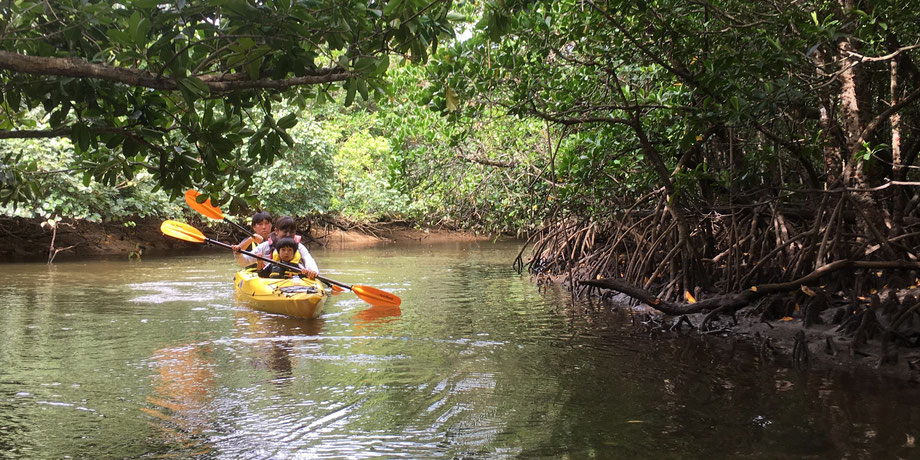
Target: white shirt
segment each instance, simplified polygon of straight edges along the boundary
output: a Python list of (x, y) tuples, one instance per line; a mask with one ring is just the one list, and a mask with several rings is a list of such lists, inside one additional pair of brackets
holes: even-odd
[[(301, 259), (300, 263), (309, 270), (319, 273), (319, 269), (315, 261), (307, 249), (302, 243), (298, 243), (298, 249)], [(257, 255), (270, 259), (272, 256), (273, 249), (269, 241), (265, 241), (259, 244), (252, 252)], [(244, 254), (238, 254), (249, 264), (255, 263), (257, 259)]]

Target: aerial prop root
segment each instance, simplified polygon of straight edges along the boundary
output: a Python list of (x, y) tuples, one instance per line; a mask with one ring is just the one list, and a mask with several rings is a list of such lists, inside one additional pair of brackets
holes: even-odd
[(823, 266), (800, 278), (786, 282), (757, 285), (743, 291), (713, 297), (693, 303), (685, 302), (674, 302), (661, 299), (647, 290), (616, 278), (606, 278), (595, 280), (582, 280), (579, 284), (594, 288), (615, 290), (635, 299), (667, 315), (674, 316), (705, 312), (717, 309), (727, 313), (732, 313), (750, 304), (755, 300), (769, 295), (795, 291), (818, 282), (822, 276), (844, 269), (902, 269), (907, 270), (920, 269), (920, 262), (900, 260), (882, 261), (867, 261), (839, 260)]

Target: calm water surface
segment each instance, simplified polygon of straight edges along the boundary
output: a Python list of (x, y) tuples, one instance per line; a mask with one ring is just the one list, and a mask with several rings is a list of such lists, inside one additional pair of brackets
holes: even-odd
[(913, 438), (920, 433), (920, 392), (916, 387), (868, 377), (825, 372), (803, 372), (760, 362), (756, 354), (727, 346), (728, 340), (653, 336), (637, 331), (629, 318), (570, 301), (564, 292), (543, 292), (509, 268), (519, 246), (509, 243), (474, 243), (313, 252), (326, 276), (341, 281), (375, 286), (395, 293), (404, 299), (401, 311), (371, 308), (349, 292), (333, 297), (319, 320), (297, 320), (253, 311), (234, 299), (231, 281), (236, 267), (228, 253), (128, 261), (0, 265), (5, 282), (0, 289), (0, 458), (290, 458), (532, 458), (696, 458), (705, 456), (759, 458), (920, 457)]

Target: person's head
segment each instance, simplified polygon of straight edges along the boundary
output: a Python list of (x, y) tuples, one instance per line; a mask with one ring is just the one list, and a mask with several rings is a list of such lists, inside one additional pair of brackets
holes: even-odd
[(297, 251), (297, 242), (293, 238), (289, 237), (284, 237), (278, 240), (277, 247), (278, 253), (280, 260), (284, 262), (288, 262), (293, 259), (294, 256)]
[(297, 229), (294, 219), (288, 216), (282, 216), (277, 219), (274, 224), (275, 228), (275, 233), (279, 238), (292, 237), (296, 234)]
[(261, 211), (254, 214), (252, 218), (251, 224), (254, 231), (256, 233), (263, 237), (263, 239), (267, 239), (272, 230), (272, 218), (271, 214), (265, 211)]

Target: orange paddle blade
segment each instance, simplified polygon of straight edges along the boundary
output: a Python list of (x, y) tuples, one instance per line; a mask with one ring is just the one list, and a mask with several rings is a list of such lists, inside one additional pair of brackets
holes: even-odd
[(354, 285), (352, 287), (353, 292), (361, 299), (374, 306), (381, 306), (398, 307), (401, 303), (401, 299), (395, 295), (370, 286)]
[(224, 219), (222, 211), (217, 207), (212, 205), (209, 198), (203, 202), (199, 203), (196, 199), (201, 195), (197, 190), (189, 189), (185, 194), (185, 201), (192, 209), (210, 218), (219, 220)]
[(160, 225), (161, 232), (168, 236), (191, 242), (202, 243), (205, 241), (205, 236), (197, 229), (187, 224), (181, 222), (170, 220), (166, 220)]

